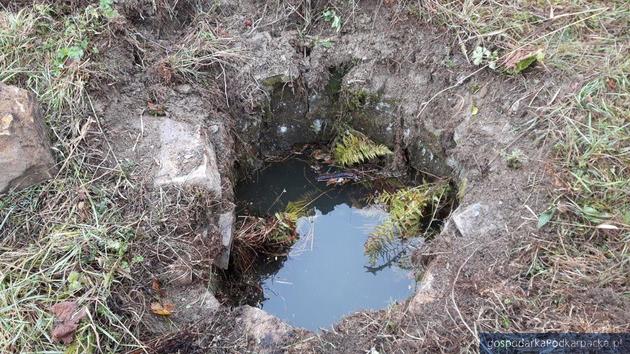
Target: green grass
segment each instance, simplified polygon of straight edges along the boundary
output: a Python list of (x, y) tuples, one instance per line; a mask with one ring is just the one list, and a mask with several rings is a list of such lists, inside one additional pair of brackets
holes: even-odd
[[(512, 253), (512, 262), (520, 266), (522, 272), (513, 279), (529, 292), (526, 297), (509, 293), (488, 297), (485, 313), (477, 323), (487, 330), (521, 330), (627, 331), (630, 326), (614, 314), (622, 310), (611, 305), (606, 308), (588, 304), (580, 297), (594, 290), (609, 291), (605, 301), (612, 305), (629, 295), (627, 275), (630, 271), (630, 112), (630, 56), (628, 24), (630, 9), (625, 1), (502, 1), (428, 1), (413, 11), (413, 15), (449, 28), (456, 37), (462, 53), (469, 58), (477, 46), (497, 51), (499, 65), (508, 57), (522, 50), (531, 51), (540, 50), (545, 56), (543, 69), (560, 81), (567, 80), (570, 88), (557, 92), (547, 106), (539, 107), (538, 140), (545, 142), (550, 151), (548, 158), (552, 162), (548, 171), (554, 187), (550, 194), (551, 203), (545, 216), (552, 216), (539, 235), (530, 236)], [(506, 159), (509, 164), (514, 158), (509, 154)]]
[(499, 62), (520, 50), (534, 51), (540, 49), (545, 55), (545, 62), (547, 66), (570, 72), (587, 72), (607, 59), (612, 45), (621, 43), (620, 39), (627, 34), (627, 20), (630, 15), (630, 10), (624, 0), (602, 1), (577, 0), (573, 1), (539, 1), (535, 0), (523, 1), (504, 0), (496, 1), (454, 1), (446, 2), (433, 0), (424, 2), (420, 10), (410, 6), (411, 12), (447, 28), (456, 34), (461, 52), (472, 62), (472, 55), (475, 48), (479, 47), (498, 51)]
[(566, 184), (567, 189), (565, 193), (567, 211), (579, 217), (582, 222), (595, 226), (605, 223), (630, 231), (630, 119), (630, 79), (623, 72), (627, 73), (630, 66), (630, 60), (620, 68), (620, 74), (612, 77), (598, 77), (584, 85), (576, 96), (576, 106), (564, 115), (566, 126), (562, 134), (562, 141), (555, 146), (564, 173), (561, 177)]
[(49, 5), (37, 5), (25, 8), (16, 13), (1, 11), (0, 16), (0, 76), (0, 81), (10, 84), (15, 84), (32, 89), (43, 103), (49, 116), (57, 116), (63, 112), (74, 112), (82, 108), (85, 103), (86, 85), (90, 75), (89, 55), (98, 50), (94, 45), (93, 38), (108, 30), (108, 21), (117, 15), (107, 5), (107, 1), (102, 1), (102, 6), (90, 6), (69, 16), (64, 16), (55, 12), (55, 8)]
[[(535, 296), (526, 311), (536, 312), (536, 317), (558, 325), (565, 330), (596, 331), (628, 331), (630, 325), (617, 316), (617, 305), (599, 307), (587, 305), (579, 298), (593, 291), (609, 292), (602, 300), (612, 305), (629, 295), (627, 276), (630, 272), (630, 127), (630, 87), (628, 79), (628, 61), (595, 74), (593, 79), (585, 83), (575, 96), (557, 111), (556, 121), (550, 133), (557, 142), (554, 147), (556, 167), (554, 177), (555, 192), (550, 210), (556, 210), (548, 228), (554, 235), (550, 240), (534, 239), (517, 253), (525, 269), (521, 279), (530, 285)], [(552, 309), (545, 312), (535, 310), (545, 307)], [(599, 317), (604, 320), (592, 320)]]
[(26, 352), (59, 350), (60, 346), (53, 343), (50, 336), (53, 326), (53, 316), (49, 309), (53, 304), (68, 300), (76, 301), (80, 307), (86, 307), (89, 313), (78, 329), (70, 352), (83, 353), (99, 351), (108, 352), (117, 352), (124, 349), (125, 337), (132, 334), (127, 331), (123, 319), (112, 312), (106, 302), (120, 277), (125, 277), (128, 270), (125, 259), (126, 245), (133, 233), (132, 229), (118, 225), (103, 224), (98, 226), (92, 225), (60, 225), (53, 228), (48, 235), (38, 239), (23, 248), (10, 247), (1, 249), (0, 266), (3, 270), (0, 281), (0, 347), (3, 352), (21, 351)]
[[(105, 352), (115, 352), (133, 348), (137, 342), (128, 328), (128, 320), (110, 310), (109, 301), (113, 289), (120, 285), (129, 275), (132, 258), (127, 252), (129, 243), (135, 238), (135, 227), (123, 219), (120, 209), (116, 205), (114, 194), (118, 189), (115, 181), (109, 180), (108, 188), (78, 176), (62, 178), (7, 195), (0, 200), (0, 213), (3, 217), (0, 244), (0, 352), (21, 352), (64, 351), (72, 353)], [(86, 307), (89, 315), (81, 322), (73, 344), (67, 347), (52, 342), (53, 317), (50, 306), (63, 301), (76, 301), (80, 307)]]
[[(0, 11), (0, 81), (34, 91), (40, 101), (45, 118), (53, 133), (53, 147), (59, 162), (60, 170), (56, 179), (3, 196), (0, 200), (0, 352), (61, 352), (72, 353), (117, 352), (138, 348), (138, 342), (128, 327), (129, 319), (112, 311), (109, 303), (113, 290), (129, 278), (130, 256), (127, 251), (136, 234), (130, 219), (124, 220), (118, 200), (122, 190), (129, 186), (121, 169), (115, 167), (102, 171), (94, 161), (104, 161), (107, 147), (83, 144), (88, 134), (97, 134), (96, 123), (87, 119), (90, 114), (87, 87), (92, 76), (91, 57), (99, 53), (95, 41), (109, 34), (109, 25), (117, 16), (109, 0), (102, 0), (97, 4), (66, 13), (51, 5), (35, 5), (16, 12)], [(75, 301), (89, 313), (81, 322), (73, 343), (66, 346), (52, 342), (53, 316), (49, 307), (63, 301)]]

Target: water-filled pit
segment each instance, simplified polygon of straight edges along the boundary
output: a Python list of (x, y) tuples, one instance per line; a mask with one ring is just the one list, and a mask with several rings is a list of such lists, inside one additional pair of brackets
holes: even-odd
[[(452, 190), (447, 179), (438, 177), (448, 175), (445, 163), (424, 140), (415, 142), (413, 153), (403, 149), (394, 152), (396, 130), (400, 128), (393, 104), (363, 90), (342, 90), (344, 77), (353, 66), (349, 63), (329, 68), (329, 82), (322, 93), (309, 92), (299, 81), (287, 83), (280, 80), (269, 82), (270, 100), (258, 140), (260, 156), (277, 156), (293, 152), (293, 157), (270, 163), (237, 185), (236, 194), (238, 220), (231, 264), (236, 280), (229, 282), (228, 296), (240, 304), (256, 305), (292, 325), (312, 330), (330, 327), (344, 316), (360, 311), (386, 308), (391, 303), (404, 300), (414, 293), (416, 270), (412, 263), (412, 253), (438, 230), (442, 220), (452, 207)], [(341, 180), (321, 177), (341, 173)], [(244, 167), (252, 156), (242, 155)], [(287, 213), (287, 209), (295, 212), (296, 206), (301, 207), (299, 214)], [(400, 178), (391, 178), (396, 173), (404, 175)], [(271, 239), (272, 248), (265, 247)], [(389, 195), (389, 200), (378, 199)]]
[(332, 186), (317, 180), (318, 175), (333, 171), (319, 165), (312, 167), (307, 162), (295, 159), (289, 159), (282, 162), (269, 164), (249, 180), (240, 184), (237, 189), (237, 199), (241, 202), (239, 214), (270, 215), (284, 210), (289, 202), (306, 203), (307, 213), (298, 219), (296, 226), (299, 237), (286, 256), (267, 256), (258, 260), (255, 270), (259, 275), (265, 298), (256, 305), (292, 325), (313, 330), (328, 328), (344, 316), (360, 310), (385, 308), (394, 301), (403, 300), (413, 293), (415, 286), (415, 278), (408, 259), (404, 254), (407, 247), (401, 247), (388, 256), (372, 263), (364, 248), (364, 244), (375, 228), (387, 219), (388, 213), (381, 207), (365, 203), (374, 189), (373, 183), (367, 186), (360, 182)]

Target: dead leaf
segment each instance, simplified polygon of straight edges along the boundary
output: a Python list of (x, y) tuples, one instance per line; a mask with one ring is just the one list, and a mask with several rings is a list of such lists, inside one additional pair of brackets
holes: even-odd
[(152, 284), (151, 287), (154, 292), (160, 297), (163, 297), (164, 295), (160, 282), (158, 278), (153, 278)]
[(52, 335), (54, 342), (60, 342), (66, 345), (71, 344), (74, 338), (74, 334), (78, 327), (78, 323), (60, 323), (53, 328)]
[(79, 323), (87, 314), (86, 308), (83, 308), (77, 312), (77, 304), (73, 301), (65, 301), (51, 306), (51, 311), (55, 316), (55, 324), (52, 333), (53, 342), (60, 342), (66, 345), (70, 344), (74, 338), (74, 334), (78, 327)]
[(172, 80), (173, 74), (173, 70), (170, 65), (167, 61), (162, 61), (157, 64), (157, 73), (164, 83), (165, 82), (166, 84), (170, 84)]
[(538, 61), (542, 61), (544, 57), (544, 52), (540, 49), (525, 49), (517, 50), (511, 53), (504, 59), (502, 63), (508, 71), (517, 74), (521, 72), (533, 64)]
[(71, 318), (73, 313), (76, 311), (77, 306), (75, 302), (71, 301), (66, 301), (64, 302), (58, 303), (51, 306), (51, 311), (56, 315), (58, 320), (65, 321)]
[(312, 154), (311, 156), (315, 159), (321, 161), (326, 161), (331, 159), (331, 155), (328, 153), (326, 153), (319, 149), (316, 149)]
[(154, 314), (162, 316), (169, 316), (173, 313), (174, 307), (175, 306), (171, 303), (167, 303), (153, 302), (151, 305), (151, 309)]

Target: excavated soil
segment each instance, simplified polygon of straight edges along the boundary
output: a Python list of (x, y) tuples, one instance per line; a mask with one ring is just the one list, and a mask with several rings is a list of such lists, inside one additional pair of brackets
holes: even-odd
[[(112, 37), (102, 41), (98, 62), (107, 72), (90, 91), (107, 140), (92, 140), (94, 146), (113, 145), (111, 163), (123, 163), (135, 185), (128, 197), (137, 201), (127, 212), (132, 215), (143, 209), (155, 222), (139, 232), (144, 236), (132, 247), (148, 255), (142, 269), (135, 272), (124, 293), (115, 295), (120, 312), (145, 306), (151, 278), (161, 279), (162, 289), (181, 311), (167, 321), (141, 311), (142, 340), (152, 353), (265, 352), (382, 352), (450, 352), (475, 348), (474, 336), (483, 329), (470, 325), (487, 309), (485, 299), (496, 293), (526, 294), (528, 289), (509, 280), (522, 271), (510, 263), (510, 255), (520, 242), (534, 235), (544, 237), (531, 214), (546, 210), (548, 185), (546, 153), (527, 128), (538, 113), (536, 107), (546, 105), (571, 84), (538, 67), (512, 77), (469, 65), (455, 39), (442, 29), (429, 26), (399, 6), (370, 2), (339, 11), (345, 15), (343, 30), (337, 32), (321, 19), (302, 32), (303, 16), (320, 14), (327, 6), (323, 1), (305, 2), (218, 1), (211, 8), (180, 0), (171, 11), (153, 9), (150, 1), (118, 1), (117, 8), (123, 16)], [(249, 306), (232, 307), (215, 286), (225, 230), (221, 216), (234, 212), (234, 186), (238, 176), (260, 164), (265, 157), (288, 151), (293, 143), (307, 143), (323, 139), (319, 131), (312, 132), (313, 124), (334, 125), (334, 117), (327, 114), (331, 79), (338, 68), (345, 68), (337, 98), (351, 109), (350, 125), (396, 151), (387, 168), (451, 177), (459, 187), (459, 206), (447, 221), (440, 235), (426, 244), (413, 256), (419, 285), (415, 295), (384, 310), (363, 312), (344, 318), (331, 330), (318, 333), (292, 328), (260, 310)], [(165, 125), (176, 131), (184, 123), (212, 145), (219, 177), (211, 185), (153, 188), (165, 139), (159, 136)], [(230, 65), (208, 67), (202, 81), (185, 78), (163, 63), (203, 16), (217, 35), (230, 39), (230, 46), (239, 50), (239, 59)], [(518, 148), (526, 158), (520, 170), (509, 167), (504, 156)], [(166, 214), (154, 207), (156, 199), (165, 200), (173, 206)], [(291, 109), (272, 104), (279, 93)]]

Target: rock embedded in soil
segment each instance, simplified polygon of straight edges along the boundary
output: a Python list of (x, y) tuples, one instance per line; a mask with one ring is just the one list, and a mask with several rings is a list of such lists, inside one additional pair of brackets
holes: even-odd
[(242, 312), (240, 318), (244, 325), (246, 333), (252, 342), (253, 347), (257, 353), (273, 353), (280, 352), (279, 348), (282, 342), (290, 338), (293, 328), (279, 319), (260, 309), (246, 305), (242, 307)]
[(149, 312), (145, 313), (143, 317), (143, 322), (149, 332), (156, 333), (165, 333), (182, 329), (192, 324), (209, 319), (222, 306), (212, 293), (201, 283), (197, 283), (184, 286), (175, 286), (164, 289), (164, 294), (160, 300), (164, 303), (172, 304), (173, 310), (171, 315), (167, 317), (163, 316), (159, 316)]
[(154, 179), (155, 186), (176, 185), (200, 186), (208, 190), (218, 197), (221, 195), (221, 181), (214, 147), (201, 127), (165, 118), (158, 121), (161, 147), (157, 157), (160, 167)]
[(0, 84), (0, 193), (6, 192), (11, 189), (20, 189), (44, 181), (53, 177), (55, 172), (55, 161), (51, 152), (51, 148), (47, 132), (47, 128), (43, 122), (42, 115), (35, 97), (27, 91), (16, 87)]
[(500, 227), (498, 221), (500, 218), (500, 205), (495, 205), (491, 206), (479, 203), (476, 203), (465, 207), (461, 206), (455, 211), (451, 220), (459, 233), (466, 238), (472, 238), (476, 236), (498, 231)]

